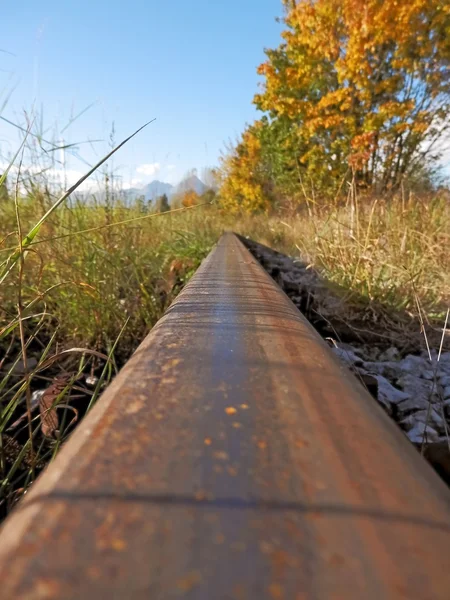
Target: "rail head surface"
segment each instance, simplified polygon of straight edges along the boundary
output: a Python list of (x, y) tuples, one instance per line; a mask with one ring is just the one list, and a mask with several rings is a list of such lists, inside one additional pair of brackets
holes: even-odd
[(448, 599), (450, 594), (450, 492), (358, 382), (334, 357), (321, 339), (235, 236), (226, 233), (178, 298), (161, 319), (31, 491), (6, 522), (0, 536), (0, 596), (2, 600), (81, 599), (160, 599), (313, 600)]

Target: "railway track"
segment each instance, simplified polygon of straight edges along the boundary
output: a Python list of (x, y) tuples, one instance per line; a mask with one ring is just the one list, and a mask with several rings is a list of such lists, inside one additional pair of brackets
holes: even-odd
[(449, 599), (450, 592), (450, 492), (348, 370), (340, 365), (317, 334), (234, 235), (225, 234), (200, 269), (71, 437), (69, 442), (6, 522), (0, 535), (0, 593), (2, 600), (71, 599), (125, 599), (312, 600)]

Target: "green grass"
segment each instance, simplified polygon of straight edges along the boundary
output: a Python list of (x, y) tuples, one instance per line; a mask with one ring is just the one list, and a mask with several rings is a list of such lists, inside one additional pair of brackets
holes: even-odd
[[(289, 214), (229, 217), (217, 205), (201, 206), (182, 212), (153, 215), (145, 213), (139, 201), (128, 206), (111, 203), (107, 206), (77, 202), (73, 198), (50, 213), (40, 226), (39, 233), (20, 256), (0, 286), (0, 480), (0, 512), (6, 513), (19, 495), (28, 487), (45, 463), (52, 458), (83, 412), (95, 402), (102, 388), (127, 359), (193, 273), (225, 229), (232, 229), (281, 251), (305, 259), (345, 296), (349, 307), (358, 304), (388, 311), (402, 311), (417, 316), (417, 302), (436, 326), (442, 326), (444, 313), (450, 297), (450, 255), (448, 248), (450, 229), (449, 201), (443, 194), (432, 197), (385, 199), (358, 199), (353, 206), (311, 206), (295, 215)], [(18, 223), (22, 232), (30, 231), (54, 202), (48, 193), (36, 192), (17, 201), (3, 199), (0, 208), (0, 263), (14, 252), (19, 240)], [(51, 439), (41, 434), (42, 417), (30, 410), (31, 394), (34, 390), (54, 384), (56, 375), (62, 372), (71, 374), (68, 383), (55, 397), (51, 409), (59, 405), (60, 433)], [(91, 391), (77, 378), (82, 373), (95, 374), (99, 379)], [(79, 414), (67, 408), (79, 394), (88, 399)], [(7, 432), (11, 424), (29, 410), (29, 417), (17, 431)], [(23, 353), (31, 366), (22, 374), (14, 374), (14, 365), (23, 360)]]
[[(102, 229), (33, 245), (25, 260), (22, 282), (22, 302), (26, 308), (21, 316), (29, 318), (46, 310), (50, 331), (57, 327), (59, 340), (105, 349), (116, 337), (126, 319), (130, 319), (128, 329), (133, 338), (140, 337), (154, 323), (185, 279), (193, 272), (214, 243), (219, 233), (211, 213), (200, 207), (201, 214), (159, 215), (133, 222), (127, 225)], [(79, 205), (73, 208), (64, 207), (41, 227), (41, 239), (58, 237), (69, 232), (99, 228), (108, 220), (119, 221), (143, 217), (138, 207), (125, 208), (118, 205), (106, 213), (103, 207)], [(19, 284), (19, 272), (16, 268), (1, 286), (2, 310), (1, 319), (6, 326), (17, 323), (17, 292)], [(23, 222), (32, 221), (35, 210), (32, 199), (22, 203), (21, 213)], [(14, 218), (10, 215), (10, 228)], [(8, 214), (1, 224), (8, 221)], [(29, 326), (35, 321), (31, 318)]]
[[(17, 253), (17, 241), (23, 238), (23, 231), (32, 230), (40, 214), (45, 214), (54, 201), (48, 194), (38, 193), (16, 201), (2, 199), (0, 225), (0, 263), (12, 256), (16, 263), (12, 268), (7, 264), (0, 290), (0, 516), (6, 514), (13, 503), (28, 487), (42, 468), (54, 455), (81, 416), (93, 405), (102, 389), (130, 355), (198, 266), (219, 235), (210, 212), (199, 206), (200, 215), (191, 210), (174, 214), (150, 215), (143, 213), (140, 203), (127, 207), (112, 203), (107, 207), (83, 203), (63, 204), (41, 223), (39, 234), (22, 252)], [(68, 375), (67, 385), (55, 389), (43, 410), (32, 412), (32, 392), (56, 385), (60, 374)], [(42, 426), (57, 413), (57, 432), (45, 435)], [(86, 375), (95, 375), (98, 379), (91, 390), (86, 385)], [(10, 428), (23, 415), (29, 416), (17, 427)], [(125, 225), (104, 227), (125, 220)]]
[[(350, 301), (381, 304), (390, 309), (415, 312), (418, 299), (428, 317), (440, 319), (450, 298), (450, 255), (448, 248), (450, 233), (450, 210), (448, 198), (439, 195), (434, 197), (358, 200), (356, 206), (316, 207), (310, 213), (303, 211), (297, 215), (228, 217), (215, 206), (203, 206), (181, 213), (152, 215), (144, 213), (139, 203), (126, 207), (119, 204), (107, 207), (76, 202), (61, 206), (43, 223), (35, 244), (30, 246), (21, 271), (16, 267), (0, 286), (0, 343), (4, 347), (18, 328), (18, 289), (21, 293), (22, 315), (29, 336), (38, 321), (50, 336), (56, 331), (59, 343), (87, 347), (102, 351), (109, 349), (128, 318), (127, 331), (123, 334), (122, 345), (135, 344), (155, 322), (225, 229), (231, 229), (292, 255), (300, 256), (318, 269), (326, 279), (344, 289)], [(17, 229), (14, 203), (11, 199), (1, 205), (0, 238), (0, 262), (9, 255), (5, 248), (17, 245)], [(40, 213), (47, 211), (53, 200), (41, 193), (38, 197), (21, 198), (19, 204), (22, 231), (31, 229)], [(132, 222), (112, 227), (108, 225), (128, 220)]]

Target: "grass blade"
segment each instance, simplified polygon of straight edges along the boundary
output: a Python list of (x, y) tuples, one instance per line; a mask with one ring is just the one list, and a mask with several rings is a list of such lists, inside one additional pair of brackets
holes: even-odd
[[(22, 253), (33, 241), (38, 234), (42, 225), (59, 206), (87, 179), (104, 163), (123, 146), (147, 126), (155, 120), (155, 118), (142, 126), (115, 147), (74, 184), (65, 191), (64, 193), (39, 220), (32, 228), (21, 242), (22, 247), (13, 252), (0, 266), (2, 270), (0, 274), (0, 284), (3, 283), (8, 275), (17, 263)], [(5, 178), (11, 166), (12, 162), (0, 181), (0, 185)], [(15, 156), (13, 162), (17, 157), (25, 142), (24, 141)]]

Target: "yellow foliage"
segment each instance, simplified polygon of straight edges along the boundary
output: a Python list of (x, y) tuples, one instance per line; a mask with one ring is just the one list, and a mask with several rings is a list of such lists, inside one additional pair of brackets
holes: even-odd
[(182, 205), (185, 207), (190, 207), (194, 206), (199, 203), (200, 199), (199, 195), (193, 190), (187, 190), (183, 195), (181, 201)]
[(267, 60), (257, 68), (264, 81), (261, 91), (254, 97), (254, 105), (267, 115), (247, 128), (234, 151), (222, 160), (222, 204), (230, 210), (260, 211), (268, 209), (272, 200), (279, 199), (279, 190), (289, 197), (303, 186), (303, 179), (322, 189), (332, 188), (337, 177), (344, 178), (353, 171), (354, 181), (366, 187), (380, 182), (383, 190), (396, 185), (411, 172), (419, 159), (424, 165), (422, 149), (429, 138), (437, 139), (444, 129), (450, 110), (450, 86), (448, 80), (448, 66), (450, 62), (450, 2), (446, 0), (283, 0), (285, 15), (282, 42), (278, 48), (266, 51)]
[[(268, 51), (268, 60), (259, 67), (258, 73), (265, 77), (264, 91), (255, 97), (255, 102), (260, 109), (282, 117), (301, 120), (306, 134), (312, 139), (319, 131), (337, 129), (357, 136), (373, 127), (373, 132), (383, 127), (389, 136), (391, 132), (426, 132), (434, 106), (428, 103), (428, 117), (417, 119), (415, 95), (419, 79), (427, 87), (426, 94), (436, 96), (445, 88), (445, 79), (442, 75), (442, 65), (450, 59), (450, 3), (443, 0), (396, 0), (392, 2), (376, 0), (299, 0), (295, 2), (285, 2), (287, 30), (282, 33), (284, 44), (276, 51)], [(378, 138), (378, 144), (384, 142), (381, 134)]]
[(233, 153), (222, 159), (221, 172), (222, 183), (220, 191), (221, 202), (224, 207), (233, 213), (242, 210), (249, 212), (265, 210), (269, 207), (269, 203), (264, 194), (260, 174), (260, 156), (261, 144), (256, 134), (261, 124), (256, 121), (253, 126), (249, 128), (243, 133), (242, 138)]

